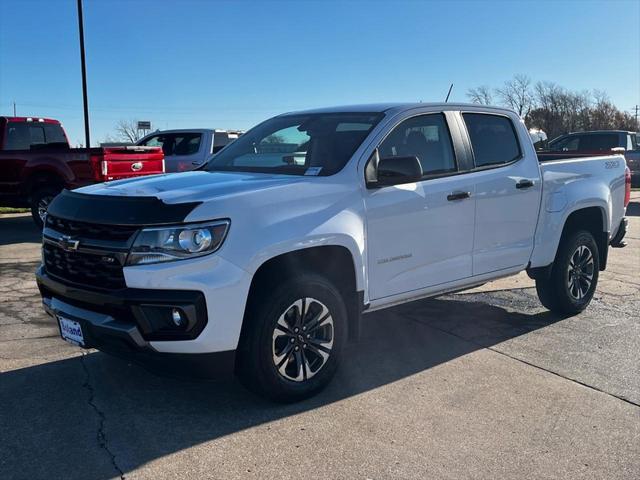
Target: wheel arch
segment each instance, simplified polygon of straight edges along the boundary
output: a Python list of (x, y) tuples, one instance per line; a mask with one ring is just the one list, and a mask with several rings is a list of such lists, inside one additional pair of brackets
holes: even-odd
[[(558, 223), (551, 222), (551, 226), (555, 223), (556, 227), (552, 228), (547, 227), (544, 231), (545, 235), (551, 236), (553, 240), (545, 245), (544, 249), (536, 248), (527, 272), (532, 279), (549, 274), (561, 243), (566, 236), (581, 229), (589, 231), (595, 238), (599, 253), (600, 270), (606, 269), (608, 254), (609, 233), (608, 228), (608, 217), (606, 208), (602, 204), (594, 203), (587, 205), (581, 205), (574, 209), (565, 213), (561, 222), (558, 218)], [(536, 259), (536, 253), (540, 255)], [(547, 259), (541, 261), (541, 257)]]
[(350, 250), (345, 245), (321, 245), (291, 251), (273, 256), (264, 261), (256, 270), (251, 280), (245, 312), (250, 308), (250, 303), (260, 298), (260, 289), (267, 285), (292, 277), (299, 273), (314, 273), (324, 276), (335, 285), (343, 297), (348, 314), (348, 332), (350, 340), (357, 340), (360, 330), (360, 317), (362, 312), (364, 295), (362, 290), (358, 290), (357, 269), (357, 264)]
[(609, 234), (608, 227), (608, 217), (605, 209), (601, 206), (589, 206), (581, 208), (575, 210), (568, 215), (565, 221), (560, 239), (561, 242), (568, 234), (581, 230), (585, 230), (592, 234), (598, 247), (600, 270), (606, 270)]
[(33, 193), (40, 188), (45, 187), (50, 187), (62, 190), (66, 184), (64, 177), (54, 170), (44, 169), (39, 169), (30, 173), (25, 183), (26, 187), (26, 192), (30, 200)]

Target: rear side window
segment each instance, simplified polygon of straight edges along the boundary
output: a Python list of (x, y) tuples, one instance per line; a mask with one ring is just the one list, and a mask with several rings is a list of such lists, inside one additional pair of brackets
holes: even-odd
[(470, 137), (476, 167), (507, 164), (521, 157), (520, 147), (513, 124), (508, 117), (486, 114), (464, 113), (463, 117)]
[(150, 137), (144, 141), (140, 142), (140, 145), (154, 147), (161, 147), (165, 156), (180, 155), (189, 155), (197, 153), (199, 149), (201, 140), (201, 133), (171, 133), (169, 134), (161, 134)]
[(200, 147), (201, 139), (201, 134), (197, 133), (192, 134), (177, 134), (175, 137), (174, 155), (191, 155), (197, 153)]
[(48, 144), (67, 144), (68, 142), (63, 129), (61, 125), (57, 124), (43, 124), (46, 142)]
[(396, 156), (416, 156), (421, 164), (424, 176), (450, 173), (457, 170), (451, 139), (444, 115), (440, 114), (428, 114), (410, 118), (399, 124), (386, 138), (379, 147), (379, 154), (381, 158)]
[(619, 147), (619, 138), (618, 134), (590, 134), (581, 136), (579, 150), (584, 151), (609, 151), (613, 148)]
[(46, 144), (44, 130), (43, 126), (38, 125), (36, 126), (29, 126), (30, 140), (30, 146), (40, 146)]

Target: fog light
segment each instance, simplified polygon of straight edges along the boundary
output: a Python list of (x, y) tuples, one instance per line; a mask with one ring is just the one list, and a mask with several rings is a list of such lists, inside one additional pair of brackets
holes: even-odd
[(183, 327), (186, 323), (186, 318), (185, 318), (180, 310), (176, 308), (173, 308), (171, 314), (173, 323), (178, 327)]

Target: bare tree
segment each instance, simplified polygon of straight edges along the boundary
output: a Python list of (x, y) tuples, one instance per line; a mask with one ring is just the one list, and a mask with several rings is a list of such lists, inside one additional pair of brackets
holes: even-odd
[(139, 140), (143, 136), (140, 131), (137, 127), (137, 121), (133, 120), (119, 120), (115, 127), (115, 132), (119, 139), (119, 140), (127, 142), (134, 143)]
[(280, 135), (274, 134), (272, 134), (264, 138), (262, 142), (268, 144), (279, 144), (284, 143), (284, 138)]
[(595, 90), (593, 96), (595, 101), (592, 109), (591, 118), (591, 128), (595, 130), (608, 129), (615, 129), (617, 126), (617, 122), (616, 113), (621, 113), (617, 109), (611, 102), (607, 94), (602, 91)]
[(491, 88), (483, 85), (476, 88), (469, 89), (466, 94), (472, 103), (484, 105), (491, 105), (493, 102), (493, 96), (491, 92)]
[(504, 84), (502, 88), (496, 89), (496, 93), (501, 99), (503, 103), (511, 108), (521, 116), (525, 116), (530, 112), (533, 107), (533, 102), (534, 98), (531, 88), (531, 80), (527, 75), (518, 74)]
[[(551, 82), (539, 82), (532, 86), (530, 78), (524, 75), (517, 75), (495, 91), (502, 102), (523, 116), (528, 127), (544, 130), (550, 139), (572, 131), (583, 131), (601, 129), (619, 129), (635, 131), (639, 128), (632, 114), (621, 111), (612, 103), (606, 93), (601, 91), (571, 91)], [(467, 96), (475, 103), (484, 103), (482, 92), (487, 92), (488, 87), (468, 90)]]

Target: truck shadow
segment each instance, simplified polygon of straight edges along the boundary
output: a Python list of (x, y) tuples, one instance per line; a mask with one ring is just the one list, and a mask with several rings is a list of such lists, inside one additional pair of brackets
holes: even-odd
[(162, 378), (100, 352), (7, 372), (0, 375), (0, 470), (4, 471), (3, 478), (84, 478), (107, 479), (117, 474), (109, 453), (114, 454), (114, 462), (125, 474), (149, 462), (203, 443), (319, 408), (344, 399), (365, 393), (430, 369), (480, 349), (550, 325), (562, 319), (537, 307), (529, 291), (515, 291), (521, 301), (531, 303), (530, 315), (511, 312), (502, 307), (482, 302), (482, 294), (450, 296), (414, 302), (390, 310), (365, 314), (362, 341), (348, 346), (339, 374), (326, 390), (308, 401), (290, 405), (272, 404), (249, 393), (235, 382), (211, 383)]
[(631, 201), (628, 206), (627, 208), (626, 215), (629, 216), (640, 216), (640, 201)]
[(6, 245), (20, 243), (41, 243), (41, 232), (36, 226), (32, 219), (31, 215), (12, 215), (10, 216), (0, 216), (0, 231), (3, 235), (0, 235), (0, 245)]

